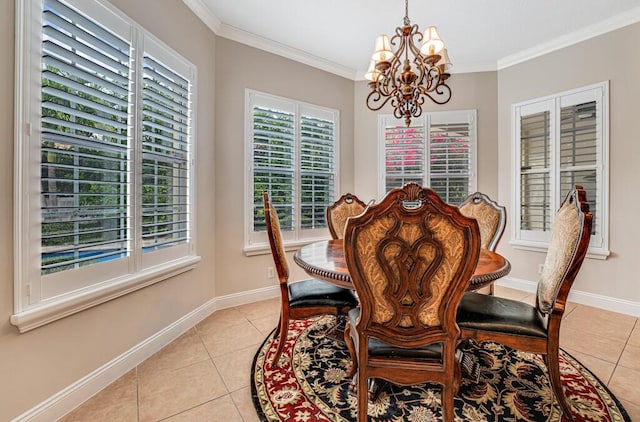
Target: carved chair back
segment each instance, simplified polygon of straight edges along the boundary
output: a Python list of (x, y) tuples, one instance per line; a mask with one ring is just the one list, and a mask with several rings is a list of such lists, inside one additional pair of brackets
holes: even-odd
[(270, 201), (268, 193), (265, 191), (263, 194), (263, 200), (265, 217), (267, 233), (274, 262), (280, 283), (285, 284), (287, 283), (289, 276), (289, 269), (282, 240), (279, 220), (276, 209)]
[(481, 247), (494, 252), (504, 231), (506, 224), (506, 208), (501, 206), (484, 194), (479, 192), (475, 192), (467, 197), (459, 206), (461, 212), (464, 216), (475, 218), (478, 222), (481, 240)]
[(378, 204), (370, 206), (365, 214), (348, 219), (345, 235), (345, 257), (352, 280), (361, 302), (361, 309), (357, 332), (397, 346), (419, 346), (456, 339), (460, 332), (455, 322), (457, 305), (468, 286), (478, 260), (480, 235), (476, 221), (463, 216), (457, 207), (446, 204), (433, 190), (411, 183), (393, 190)]
[(343, 238), (344, 231), (346, 224), (348, 218), (361, 214), (366, 209), (366, 204), (357, 197), (357, 196), (350, 193), (346, 193), (339, 198), (336, 202), (327, 208), (326, 213), (326, 218), (328, 227), (331, 234), (332, 238), (337, 239)]
[(550, 314), (556, 308), (563, 313), (566, 300), (572, 285), (587, 253), (592, 225), (592, 215), (589, 211), (589, 206), (586, 199), (586, 192), (581, 186), (577, 186), (568, 193), (562, 205), (555, 216), (551, 231), (551, 237), (542, 273), (539, 280), (537, 292), (537, 308), (543, 315)]

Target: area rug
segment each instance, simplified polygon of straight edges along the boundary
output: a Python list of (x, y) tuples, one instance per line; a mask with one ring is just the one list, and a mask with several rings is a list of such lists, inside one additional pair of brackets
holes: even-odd
[[(252, 368), (252, 394), (257, 413), (263, 421), (290, 421), (301, 422), (324, 421), (356, 421), (356, 398), (349, 391), (350, 379), (345, 376), (352, 362), (345, 344), (327, 335), (327, 331), (336, 323), (333, 316), (292, 321), (285, 347), (278, 367), (272, 367), (271, 362), (275, 349), (272, 332), (257, 351)], [(485, 342), (465, 349), (480, 365), (480, 381), (463, 379), (455, 400), (455, 422), (514, 421), (563, 421), (560, 408), (551, 398), (552, 393), (542, 356), (520, 352), (495, 343)], [(575, 359), (565, 352), (561, 352), (560, 360), (563, 385), (578, 421), (630, 421), (623, 407), (603, 383)], [(374, 402), (370, 401), (368, 412), (371, 421), (402, 422), (441, 421), (440, 386), (428, 384), (404, 387), (387, 383), (382, 385)]]

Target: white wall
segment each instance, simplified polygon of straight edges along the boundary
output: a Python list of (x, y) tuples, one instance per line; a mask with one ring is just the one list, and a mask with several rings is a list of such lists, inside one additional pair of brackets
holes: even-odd
[(179, 0), (153, 0), (153, 13), (149, 13), (149, 1), (112, 0), (114, 4), (198, 67), (198, 121), (196, 129), (197, 144), (197, 213), (199, 217), (197, 250), (202, 259), (196, 269), (125, 296), (22, 334), (8, 322), (13, 310), (13, 208), (14, 98), (14, 0), (1, 0), (0, 5), (0, 48), (4, 58), (0, 63), (0, 139), (3, 152), (0, 156), (0, 196), (4, 199), (0, 204), (0, 275), (0, 399), (0, 421), (8, 421), (28, 410), (90, 373), (214, 298), (214, 196), (211, 191), (214, 178), (214, 87), (215, 73), (214, 52), (217, 37)]
[[(640, 39), (640, 24), (635, 24), (502, 70), (498, 71), (498, 132), (499, 200), (508, 207), (509, 216), (516, 211), (511, 208), (511, 162), (512, 142), (510, 130), (510, 106), (515, 103), (589, 85), (606, 80), (610, 81), (610, 205), (610, 242), (611, 256), (606, 260), (586, 259), (571, 292), (584, 292), (582, 299), (588, 299), (592, 295), (605, 297), (619, 303), (618, 309), (630, 308), (640, 310), (640, 289), (638, 285), (638, 276), (640, 269), (640, 227), (637, 216), (640, 205), (640, 196), (636, 181), (640, 179), (640, 143), (636, 128), (638, 120), (638, 99), (640, 95), (640, 56), (637, 44)], [(537, 266), (544, 261), (544, 253), (517, 250), (510, 246), (511, 228), (509, 223), (498, 250), (512, 262), (511, 277), (533, 281), (538, 279)]]

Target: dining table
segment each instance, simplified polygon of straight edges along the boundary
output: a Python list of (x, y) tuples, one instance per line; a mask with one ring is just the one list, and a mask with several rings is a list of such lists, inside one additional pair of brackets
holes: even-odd
[[(334, 239), (310, 243), (303, 246), (294, 253), (294, 262), (312, 277), (324, 280), (338, 286), (346, 288), (353, 289), (351, 278), (345, 260), (343, 239)], [(507, 275), (511, 268), (510, 262), (503, 256), (496, 252), (481, 248), (478, 263), (470, 282), (468, 290), (477, 290), (487, 286), (496, 280)]]

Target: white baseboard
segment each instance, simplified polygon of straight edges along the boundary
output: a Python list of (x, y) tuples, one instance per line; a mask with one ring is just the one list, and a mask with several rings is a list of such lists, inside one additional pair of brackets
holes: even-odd
[[(587, 292), (574, 289), (572, 289), (567, 299), (572, 302), (595, 307), (614, 312), (625, 314), (636, 317), (640, 317), (640, 303), (631, 301)], [(511, 277), (504, 277), (497, 282), (498, 285), (524, 291), (531, 293), (535, 293), (537, 289), (537, 282)]]
[(269, 299), (279, 297), (280, 293), (280, 288), (278, 283), (276, 285), (258, 289), (222, 296), (216, 298), (217, 309), (223, 309)]
[(271, 287), (218, 297), (209, 301), (114, 359), (16, 418), (11, 422), (48, 422), (56, 420), (68, 413), (145, 360), (217, 310), (241, 305), (279, 296), (279, 285)]

